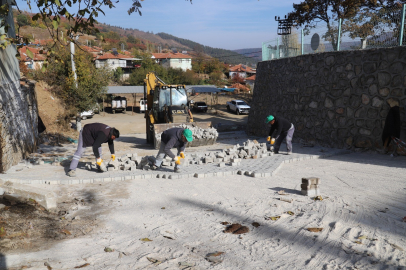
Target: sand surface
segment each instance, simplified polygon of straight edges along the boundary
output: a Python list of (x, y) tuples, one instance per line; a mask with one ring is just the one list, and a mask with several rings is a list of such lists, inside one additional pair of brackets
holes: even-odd
[[(81, 191), (84, 195), (91, 188), (94, 206), (77, 210), (74, 215), (84, 218), (91, 211), (98, 211), (95, 219), (100, 225), (97, 230), (59, 242), (55, 245), (46, 246), (40, 251), (0, 255), (0, 267), (12, 269), (47, 269), (46, 263), (54, 269), (73, 269), (81, 265), (85, 269), (290, 269), (406, 269), (406, 222), (401, 221), (406, 215), (406, 157), (393, 157), (372, 153), (353, 153), (324, 159), (308, 160), (284, 164), (275, 176), (264, 178), (255, 178), (237, 175), (207, 178), (161, 179), (146, 179), (94, 184), (64, 185), (38, 185), (52, 190), (58, 194), (60, 201)], [(300, 194), (301, 177), (320, 177), (320, 188), (323, 200), (318, 202)], [(249, 228), (249, 232), (239, 235), (223, 232), (226, 228), (221, 222), (238, 223)], [(322, 228), (322, 232), (309, 232), (307, 228)], [(292, 203), (281, 201), (280, 198), (294, 199)], [(278, 195), (279, 190), (284, 190), (287, 195)], [(208, 256), (211, 252), (218, 256)], [(238, 137), (236, 141), (245, 139)], [(143, 149), (148, 152), (153, 149)]]

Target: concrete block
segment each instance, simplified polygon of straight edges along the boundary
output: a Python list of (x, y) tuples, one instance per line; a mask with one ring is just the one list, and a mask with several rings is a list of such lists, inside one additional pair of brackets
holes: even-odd
[(306, 196), (313, 197), (319, 196), (321, 195), (320, 190), (321, 189), (312, 189), (310, 190), (301, 190), (301, 194)]
[(308, 184), (301, 184), (301, 189), (304, 190), (317, 189), (319, 186), (316, 184), (306, 185)]
[(205, 164), (209, 163), (213, 163), (213, 158), (211, 157), (205, 157), (204, 159), (204, 163), (207, 163)]
[(204, 178), (205, 176), (205, 174), (203, 173), (196, 173), (195, 172), (194, 177), (199, 178)]
[(218, 167), (225, 167), (225, 163), (224, 162), (220, 162), (218, 165)]
[(56, 209), (57, 205), (56, 194), (48, 190), (36, 187), (19, 184), (7, 182), (2, 185), (4, 192), (3, 196), (7, 195), (18, 200), (22, 202), (28, 202), (30, 199), (35, 201), (46, 209), (49, 210)]
[(262, 177), (262, 173), (256, 172), (254, 172), (250, 175), (255, 178), (259, 178)]
[(319, 185), (320, 183), (320, 179), (316, 177), (309, 177), (305, 178), (302, 178), (302, 184), (304, 184), (308, 186), (309, 185)]

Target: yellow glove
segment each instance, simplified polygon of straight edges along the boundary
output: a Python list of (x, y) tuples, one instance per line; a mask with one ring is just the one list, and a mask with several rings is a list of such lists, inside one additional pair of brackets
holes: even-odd
[(180, 156), (183, 160), (185, 157), (185, 156), (184, 152), (180, 152)]
[(175, 163), (175, 164), (180, 165), (181, 164), (180, 159), (182, 158), (178, 156), (177, 158), (176, 156)]
[(272, 137), (271, 144), (272, 146), (275, 142), (275, 139), (273, 138)]
[(112, 160), (115, 161), (115, 154), (112, 154), (111, 157)]
[(268, 142), (271, 141), (271, 136), (268, 136), (267, 139)]
[(101, 165), (103, 162), (104, 161), (100, 158), (99, 157), (96, 161), (96, 164), (100, 166), (101, 166)]

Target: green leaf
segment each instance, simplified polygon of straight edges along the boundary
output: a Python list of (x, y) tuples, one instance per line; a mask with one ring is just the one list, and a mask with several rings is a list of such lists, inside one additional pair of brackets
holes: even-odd
[(53, 26), (55, 30), (57, 29), (59, 25), (58, 21), (52, 21)]
[(359, 239), (367, 239), (367, 236), (363, 235), (359, 237), (357, 238)]
[(43, 65), (41, 69), (42, 72), (45, 72), (46, 71), (46, 67)]
[(28, 48), (26, 51), (27, 56), (32, 59), (34, 59), (34, 55)]
[(61, 4), (59, 0), (55, 0), (55, 2), (58, 7), (62, 5)]

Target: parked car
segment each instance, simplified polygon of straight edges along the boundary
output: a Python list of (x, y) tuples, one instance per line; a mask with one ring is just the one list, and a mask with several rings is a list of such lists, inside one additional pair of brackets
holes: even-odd
[(193, 105), (193, 110), (197, 112), (202, 112), (206, 113), (208, 109), (208, 107), (206, 103), (204, 102), (195, 102)]
[(250, 110), (250, 106), (248, 104), (241, 100), (233, 100), (226, 103), (227, 109), (227, 111), (231, 112), (232, 111), (236, 113), (237, 115), (242, 114), (248, 114)]
[(95, 115), (94, 114), (93, 110), (88, 110), (90, 111), (85, 111), (80, 114), (81, 119), (84, 120), (89, 119), (87, 118), (91, 118)]

